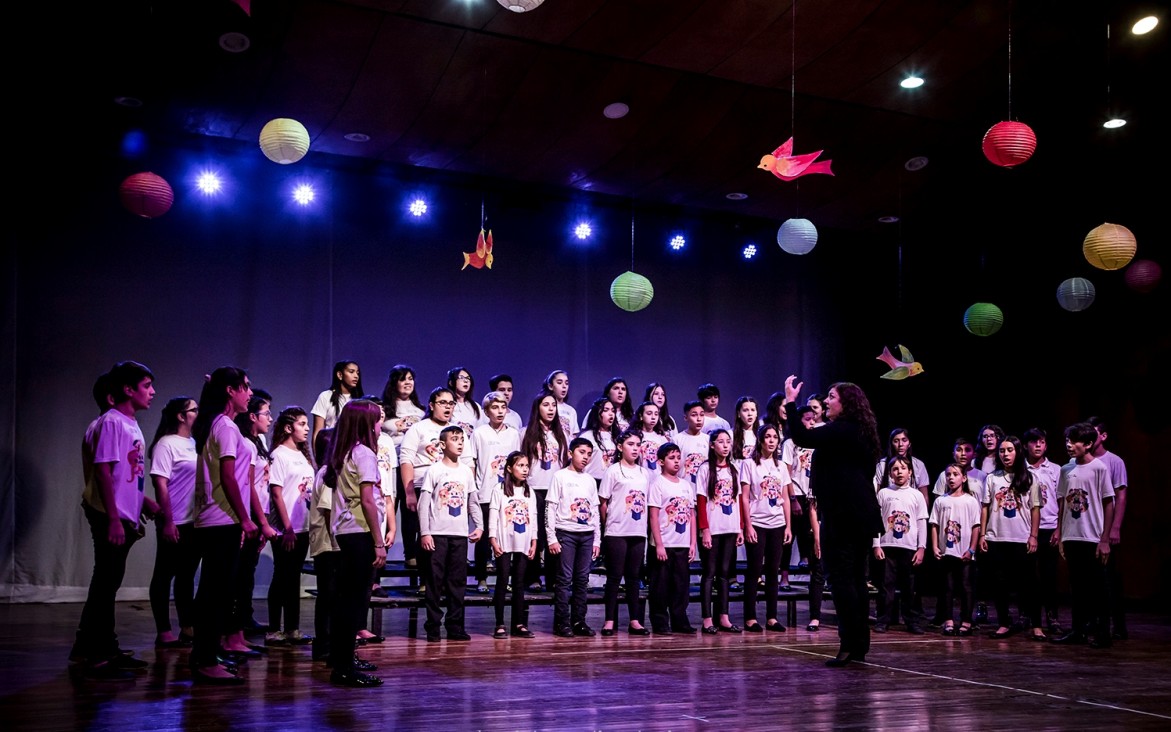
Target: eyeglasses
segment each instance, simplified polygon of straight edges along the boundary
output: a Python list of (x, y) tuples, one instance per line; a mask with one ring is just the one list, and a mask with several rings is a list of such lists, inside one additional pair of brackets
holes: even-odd
[(257, 412), (257, 416), (262, 416), (266, 417), (271, 416), (271, 411), (267, 410), (263, 411)]
[(183, 409), (183, 413), (196, 413), (200, 412), (198, 407), (194, 407), (184, 410)]
[(454, 406), (456, 402), (453, 400), (436, 400), (435, 404), (439, 406)]

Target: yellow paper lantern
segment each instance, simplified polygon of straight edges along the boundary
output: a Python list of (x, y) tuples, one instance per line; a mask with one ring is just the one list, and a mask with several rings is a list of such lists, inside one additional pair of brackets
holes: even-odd
[(309, 149), (310, 139), (307, 129), (297, 120), (286, 118), (277, 118), (270, 121), (262, 128), (259, 139), (261, 148), (265, 156), (272, 161), (282, 165), (294, 163), (302, 159)]
[(993, 335), (1001, 329), (1004, 321), (1003, 313), (1000, 308), (990, 303), (976, 302), (965, 311), (963, 318), (965, 328), (974, 335), (985, 337)]
[(1088, 262), (1097, 268), (1109, 271), (1117, 270), (1128, 264), (1135, 255), (1137, 244), (1133, 233), (1124, 226), (1105, 223), (1090, 231), (1084, 239), (1083, 252)]
[(796, 255), (803, 255), (809, 253), (816, 246), (818, 239), (818, 231), (811, 221), (801, 218), (793, 218), (785, 221), (778, 230), (777, 238), (778, 244), (785, 252)]
[(140, 172), (127, 177), (119, 186), (119, 197), (124, 207), (131, 212), (145, 218), (154, 218), (165, 214), (173, 204), (174, 196), (172, 188), (166, 180), (151, 172)]
[(1089, 307), (1095, 299), (1096, 291), (1093, 283), (1084, 278), (1076, 277), (1067, 279), (1060, 284), (1057, 290), (1057, 299), (1062, 308), (1071, 312), (1079, 312)]
[(631, 271), (627, 271), (615, 278), (610, 287), (610, 295), (613, 302), (620, 308), (629, 312), (635, 312), (647, 307), (653, 298), (654, 290), (650, 281), (645, 277)]

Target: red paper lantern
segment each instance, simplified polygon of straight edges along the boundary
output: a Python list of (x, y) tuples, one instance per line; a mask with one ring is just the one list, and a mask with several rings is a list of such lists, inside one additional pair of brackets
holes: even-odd
[(984, 154), (991, 163), (1002, 167), (1010, 168), (1025, 162), (1032, 156), (1036, 148), (1036, 135), (1029, 126), (1019, 122), (1006, 121), (995, 124), (984, 136), (982, 147)]
[(173, 204), (174, 198), (173, 190), (166, 180), (152, 172), (142, 172), (127, 177), (120, 185), (119, 193), (121, 201), (125, 208), (134, 214), (147, 218), (154, 218), (165, 214)]
[(1151, 260), (1136, 260), (1126, 270), (1124, 274), (1124, 280), (1129, 287), (1137, 292), (1144, 293), (1150, 292), (1158, 286), (1162, 276), (1162, 270), (1159, 264)]

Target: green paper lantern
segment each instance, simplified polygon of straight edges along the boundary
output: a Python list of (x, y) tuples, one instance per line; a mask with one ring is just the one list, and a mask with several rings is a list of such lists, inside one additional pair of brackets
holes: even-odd
[(1062, 308), (1071, 312), (1078, 312), (1086, 309), (1093, 303), (1096, 293), (1094, 285), (1088, 279), (1077, 277), (1067, 279), (1060, 284), (1057, 290), (1057, 299)]
[(991, 303), (976, 302), (965, 311), (963, 318), (965, 328), (972, 334), (984, 337), (993, 335), (1001, 329), (1004, 319), (1003, 313), (1000, 308)]
[(653, 286), (647, 278), (632, 271), (627, 271), (615, 278), (610, 287), (610, 296), (615, 305), (628, 312), (635, 312), (643, 309), (648, 306), (653, 298), (654, 292)]

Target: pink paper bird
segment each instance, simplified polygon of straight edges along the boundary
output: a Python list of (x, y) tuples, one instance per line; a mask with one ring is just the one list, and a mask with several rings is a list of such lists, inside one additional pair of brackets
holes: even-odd
[(834, 175), (831, 169), (831, 160), (814, 162), (823, 151), (818, 151), (811, 153), (793, 156), (792, 152), (793, 148), (793, 138), (791, 137), (770, 154), (762, 157), (758, 168), (766, 170), (783, 180), (793, 180), (803, 175), (814, 173)]

